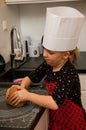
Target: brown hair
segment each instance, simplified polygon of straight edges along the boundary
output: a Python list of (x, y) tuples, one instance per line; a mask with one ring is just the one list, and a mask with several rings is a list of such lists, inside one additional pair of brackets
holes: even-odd
[(77, 59), (79, 55), (79, 49), (76, 47), (74, 50), (70, 51), (70, 55), (69, 59), (74, 66), (77, 67)]

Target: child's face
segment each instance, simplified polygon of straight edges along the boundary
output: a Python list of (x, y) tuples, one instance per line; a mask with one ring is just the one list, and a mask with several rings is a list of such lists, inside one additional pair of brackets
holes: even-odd
[(52, 51), (44, 48), (43, 54), (45, 61), (46, 59), (47, 64), (48, 64), (53, 67), (58, 66), (64, 62), (64, 61), (68, 59), (67, 53), (66, 52), (62, 52)]

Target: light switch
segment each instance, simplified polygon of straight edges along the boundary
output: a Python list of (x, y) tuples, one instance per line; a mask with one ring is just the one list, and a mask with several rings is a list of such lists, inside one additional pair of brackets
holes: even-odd
[(3, 31), (7, 31), (7, 21), (5, 20), (2, 21)]

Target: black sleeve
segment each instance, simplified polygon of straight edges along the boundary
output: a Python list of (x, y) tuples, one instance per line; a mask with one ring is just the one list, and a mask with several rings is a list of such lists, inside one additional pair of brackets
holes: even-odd
[(46, 74), (47, 63), (44, 61), (43, 63), (39, 65), (36, 69), (29, 74), (29, 78), (30, 78), (32, 82), (37, 83), (41, 81)]

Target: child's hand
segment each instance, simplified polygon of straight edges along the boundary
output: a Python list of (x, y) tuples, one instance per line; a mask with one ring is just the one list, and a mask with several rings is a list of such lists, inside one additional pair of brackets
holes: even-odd
[(6, 93), (6, 97), (10, 96), (9, 95), (9, 91), (14, 87), (15, 87), (19, 90), (22, 88), (18, 85), (12, 85), (11, 87), (7, 89)]
[(13, 106), (19, 107), (20, 102), (21, 103), (25, 103), (28, 99), (29, 92), (25, 89), (18, 89), (18, 90), (14, 92), (8, 96), (8, 100), (10, 100), (10, 104)]
[[(11, 97), (13, 94), (14, 93), (17, 91), (21, 90), (23, 88), (21, 86), (17, 85), (13, 85), (7, 90), (6, 95), (6, 100), (7, 104), (14, 106), (16, 105), (13, 105), (12, 100), (11, 102)], [(19, 107), (20, 107), (24, 105), (24, 103), (20, 103), (16, 106)]]

